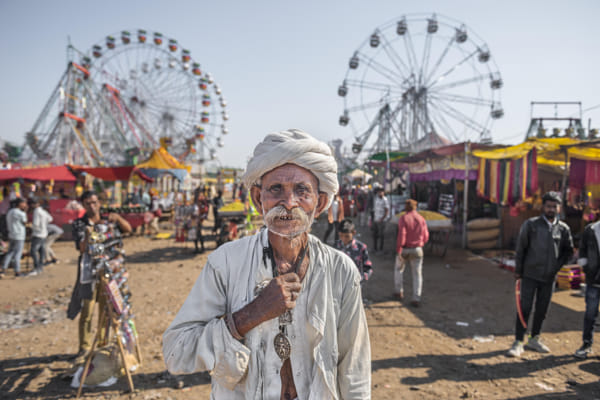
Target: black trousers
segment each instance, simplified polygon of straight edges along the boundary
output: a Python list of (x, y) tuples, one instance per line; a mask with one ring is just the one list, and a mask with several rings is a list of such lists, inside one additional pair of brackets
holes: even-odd
[(336, 242), (339, 238), (339, 231), (338, 233), (339, 226), (339, 222), (335, 221), (332, 223), (328, 223), (328, 226), (326, 231), (324, 235), (323, 242), (326, 243), (328, 238), (332, 231), (333, 229), (334, 231), (334, 239)]
[(197, 224), (196, 233), (196, 237), (194, 241), (195, 249), (197, 252), (198, 250), (198, 242), (200, 242), (201, 246), (201, 250), (203, 251), (205, 250), (204, 245), (204, 239), (202, 229), (202, 223)]
[[(531, 336), (533, 337), (540, 334), (542, 325), (548, 311), (553, 291), (554, 281), (548, 282), (542, 282), (532, 279), (523, 277), (521, 280), (521, 306), (524, 319), (529, 325), (528, 321), (535, 301), (535, 310), (533, 320), (531, 327)], [(516, 323), (515, 340), (523, 341), (526, 330), (521, 323), (517, 313)]]

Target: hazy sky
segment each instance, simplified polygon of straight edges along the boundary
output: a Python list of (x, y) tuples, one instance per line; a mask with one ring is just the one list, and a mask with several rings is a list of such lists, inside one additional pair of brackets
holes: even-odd
[[(434, 12), (463, 22), (486, 42), (503, 77), (502, 100), (505, 116), (493, 125), (492, 135), (495, 142), (516, 143), (522, 140), (529, 123), (531, 101), (582, 101), (584, 109), (600, 105), (600, 45), (599, 2), (594, 0), (558, 1), (464, 1), (399, 1), (213, 1), (60, 1), (0, 0), (0, 96), (0, 137), (22, 144), (24, 132), (30, 130), (65, 68), (67, 37), (79, 49), (86, 50), (109, 34), (141, 28), (162, 32), (166, 37), (175, 38), (219, 83), (227, 100), (230, 119), (224, 148), (219, 150), (219, 158), (224, 165), (243, 167), (255, 144), (267, 133), (297, 126), (324, 140), (341, 138), (352, 144), (352, 131), (337, 125), (344, 104), (335, 92), (346, 74), (349, 58), (376, 27), (404, 14)], [(600, 107), (584, 113), (586, 127), (588, 118), (592, 118), (592, 126), (600, 127)]]

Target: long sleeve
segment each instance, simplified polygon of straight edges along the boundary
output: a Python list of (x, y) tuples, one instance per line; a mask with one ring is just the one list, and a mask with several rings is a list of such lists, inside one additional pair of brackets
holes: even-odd
[(222, 316), (227, 313), (227, 296), (224, 278), (218, 269), (207, 263), (183, 305), (173, 321), (163, 336), (163, 354), (167, 368), (171, 373), (190, 373), (207, 370), (211, 371), (213, 379), (225, 388), (232, 390), (242, 379), (246, 373), (250, 356), (250, 349), (232, 337)]
[(568, 263), (570, 257), (572, 256), (574, 249), (573, 241), (570, 229), (566, 225), (565, 228), (562, 232), (562, 249), (561, 247), (558, 269), (560, 269), (564, 265)]
[(424, 246), (429, 240), (429, 233), (426, 221), (423, 217), (421, 220), (422, 230), (422, 235), (423, 233), (422, 240)]
[(32, 232), (34, 235), (42, 231), (43, 227), (43, 216), (39, 209), (36, 208), (33, 213), (32, 220)]
[(401, 216), (398, 221), (398, 231), (396, 249), (396, 253), (400, 254), (405, 244), (406, 238), (406, 228), (404, 222), (404, 220)]
[(337, 333), (339, 354), (337, 376), (341, 399), (371, 399), (371, 359), (370, 344), (366, 320), (364, 311), (358, 274), (348, 274), (348, 282), (346, 282), (340, 305), (340, 312)]
[(590, 239), (590, 234), (592, 230), (586, 227), (584, 230), (580, 243), (579, 250), (579, 257), (577, 262), (583, 269), (585, 274), (587, 275), (589, 274), (588, 251), (588, 243)]
[(524, 262), (528, 245), (529, 237), (529, 226), (530, 222), (526, 221), (521, 227), (517, 241), (516, 253), (516, 257), (515, 264), (516, 262), (515, 273), (521, 275), (523, 274)]

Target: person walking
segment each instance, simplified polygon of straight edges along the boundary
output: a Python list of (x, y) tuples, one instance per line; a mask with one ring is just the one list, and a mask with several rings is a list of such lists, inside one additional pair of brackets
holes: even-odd
[(549, 353), (550, 349), (540, 339), (540, 332), (550, 304), (556, 275), (560, 269), (568, 260), (573, 253), (573, 243), (570, 229), (566, 223), (559, 221), (558, 216), (561, 200), (557, 192), (548, 192), (542, 196), (542, 215), (528, 219), (521, 227), (517, 241), (515, 279), (520, 281), (520, 304), (523, 319), (526, 325), (535, 302), (535, 311), (528, 343), (524, 346), (523, 342), (526, 328), (521, 321), (519, 313), (516, 318), (515, 340), (507, 353), (508, 357), (519, 357), (525, 349), (533, 350), (541, 353)]
[(323, 242), (327, 244), (328, 238), (332, 231), (334, 231), (334, 244), (339, 238), (339, 226), (340, 222), (344, 219), (344, 215), (343, 202), (341, 197), (339, 193), (337, 193), (334, 198), (329, 208), (327, 217), (328, 221), (328, 225), (326, 231), (324, 235)]
[(585, 300), (585, 310), (583, 324), (583, 341), (582, 345), (573, 355), (579, 359), (586, 359), (588, 355), (592, 353), (593, 336), (600, 300), (600, 246), (598, 240), (600, 236), (600, 221), (597, 221), (585, 227), (579, 247), (579, 256), (577, 263), (583, 268), (586, 277)]
[(32, 223), (31, 250), (34, 266), (34, 270), (29, 275), (35, 276), (42, 273), (46, 255), (44, 243), (48, 235), (48, 225), (53, 219), (51, 215), (42, 207), (40, 205), (39, 200), (33, 199), (31, 202), (31, 207), (33, 208)]
[(389, 213), (390, 208), (388, 199), (385, 197), (385, 193), (383, 187), (378, 187), (375, 191), (374, 206), (373, 219), (371, 228), (373, 237), (374, 244), (373, 249), (376, 254), (383, 252), (385, 221)]
[(64, 232), (64, 230), (58, 226), (54, 224), (48, 224), (48, 235), (44, 243), (46, 257), (45, 264), (54, 263), (59, 263), (58, 259), (52, 248), (52, 246), (56, 240), (62, 236)]
[[(195, 249), (195, 253), (204, 253), (205, 249), (204, 242), (203, 229), (203, 225), (204, 221), (208, 218), (209, 208), (209, 202), (201, 191), (198, 197), (194, 206), (193, 216), (196, 222), (196, 233), (194, 241)], [(198, 244), (200, 241), (201, 249), (198, 248)]]
[(27, 201), (23, 198), (16, 198), (14, 207), (8, 211), (6, 218), (9, 240), (9, 249), (4, 258), (2, 267), (2, 271), (0, 274), (0, 279), (3, 277), (12, 259), (14, 259), (15, 267), (15, 276), (21, 276), (20, 267), (20, 263), (26, 236), (26, 229), (27, 217), (26, 212), (28, 208)]
[(411, 305), (417, 307), (420, 305), (422, 292), (422, 270), (424, 253), (423, 246), (429, 241), (429, 233), (425, 219), (417, 212), (417, 202), (411, 198), (405, 201), (405, 213), (398, 219), (398, 229), (396, 249), (396, 257), (394, 273), (394, 278), (395, 288), (394, 297), (401, 300), (404, 298), (403, 283), (403, 275), (407, 263), (410, 267), (412, 276), (412, 283), (413, 293)]
[(212, 197), (212, 208), (214, 225), (213, 226), (213, 232), (217, 232), (217, 230), (221, 227), (221, 223), (219, 215), (219, 209), (224, 206), (224, 202), (222, 197), (223, 193), (223, 191), (218, 189), (217, 194), (213, 199)]

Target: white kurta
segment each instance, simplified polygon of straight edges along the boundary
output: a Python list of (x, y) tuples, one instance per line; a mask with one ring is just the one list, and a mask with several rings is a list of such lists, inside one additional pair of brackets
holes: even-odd
[[(281, 383), (279, 374), (282, 364), (273, 348), (273, 340), (278, 331), (278, 318), (266, 322), (249, 331), (242, 342), (235, 340), (229, 332), (222, 316), (229, 312), (235, 312), (254, 300), (254, 288), (263, 280), (272, 278), (271, 262), (267, 256), (263, 262), (263, 249), (268, 246), (268, 231), (264, 230), (255, 235), (225, 244), (209, 255), (207, 263), (178, 314), (163, 336), (163, 354), (168, 370), (173, 373), (190, 373), (207, 370), (211, 371), (212, 379), (211, 399), (228, 400), (254, 399), (275, 400), (280, 399)], [(310, 262), (293, 314), (293, 324), (286, 329), (292, 346), (291, 364), (299, 400), (353, 399), (370, 399), (371, 373), (370, 345), (366, 320), (362, 302), (358, 272), (351, 259), (343, 253), (321, 243), (316, 237), (309, 235), (309, 254)]]

